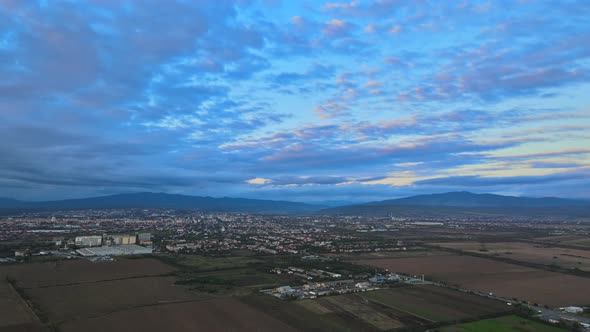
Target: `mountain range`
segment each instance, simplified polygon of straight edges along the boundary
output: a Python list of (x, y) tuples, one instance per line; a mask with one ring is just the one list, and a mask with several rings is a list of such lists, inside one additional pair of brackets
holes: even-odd
[(189, 210), (197, 210), (207, 212), (229, 212), (242, 213), (285, 214), (308, 213), (320, 210), (323, 206), (295, 202), (224, 197), (218, 198), (203, 196), (193, 196), (173, 194), (142, 192), (142, 193), (120, 194), (79, 199), (58, 200), (54, 201), (27, 202), (4, 198), (0, 198), (0, 209), (7, 209), (20, 211), (25, 210), (34, 210), (38, 211), (53, 210), (113, 209), (136, 208), (155, 208)]
[(481, 212), (486, 213), (515, 214), (533, 213), (542, 214), (569, 214), (573, 211), (574, 215), (590, 215), (590, 201), (549, 197), (541, 198), (520, 197), (489, 194), (476, 194), (468, 192), (453, 192), (438, 194), (420, 195), (403, 198), (326, 208), (326, 206), (286, 201), (282, 201), (224, 197), (220, 198), (144, 192), (140, 193), (123, 194), (77, 199), (31, 202), (0, 198), (0, 210), (7, 212), (34, 210), (40, 211), (96, 209), (150, 208), (193, 210), (208, 212), (258, 213), (265, 214), (314, 214), (341, 215), (369, 215), (374, 216), (394, 214), (448, 214)]
[(452, 192), (437, 194), (420, 195), (403, 198), (371, 202), (324, 209), (319, 212), (323, 214), (340, 215), (362, 215), (379, 216), (395, 214), (404, 215), (415, 215), (436, 216), (452, 214), (461, 214), (480, 213), (502, 215), (549, 215), (554, 216), (558, 215), (569, 216), (590, 216), (590, 201), (548, 197), (538, 198), (507, 196), (492, 194), (478, 194), (462, 191), (464, 192)]

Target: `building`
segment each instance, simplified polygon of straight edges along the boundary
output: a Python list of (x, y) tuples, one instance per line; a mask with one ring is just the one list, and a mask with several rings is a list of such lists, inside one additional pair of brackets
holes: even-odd
[(283, 298), (293, 295), (298, 291), (290, 286), (281, 286), (272, 290), (271, 293), (274, 296), (279, 298)]
[(61, 246), (63, 244), (64, 238), (62, 237), (54, 237), (53, 236), (52, 241), (55, 245), (56, 246)]
[(117, 245), (124, 245), (135, 244), (136, 242), (136, 235), (120, 234), (109, 235), (108, 237), (110, 241), (110, 244)]
[(151, 233), (145, 232), (141, 233), (138, 233), (137, 236), (137, 243), (141, 244), (142, 245), (150, 245), (152, 244), (151, 237)]
[(92, 235), (94, 236), (80, 236), (75, 238), (75, 244), (76, 246), (85, 247), (89, 247), (100, 246), (102, 243), (102, 236), (96, 235)]
[(399, 275), (386, 275), (388, 276), (380, 275), (375, 275), (375, 276), (369, 279), (369, 281), (375, 283), (389, 281), (400, 281), (401, 277), (400, 279)]
[(77, 249), (77, 253), (84, 257), (101, 256), (117, 256), (132, 255), (151, 254), (153, 249), (140, 246), (133, 244), (129, 244), (127, 245), (110, 246), (96, 247)]
[(368, 282), (359, 282), (355, 284), (355, 287), (363, 289), (369, 288), (372, 285)]
[(333, 278), (341, 278), (342, 276), (341, 274), (329, 272), (327, 271), (322, 271), (330, 277)]

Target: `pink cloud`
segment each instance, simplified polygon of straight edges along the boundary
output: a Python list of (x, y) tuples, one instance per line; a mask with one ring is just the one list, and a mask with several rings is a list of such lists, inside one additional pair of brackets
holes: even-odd
[(294, 16), (291, 18), (291, 22), (296, 25), (300, 25), (304, 24), (304, 21), (302, 17), (300, 16)]
[(336, 19), (332, 19), (332, 20), (325, 23), (325, 26), (323, 30), (323, 33), (328, 36), (335, 37), (340, 37), (345, 35), (349, 33), (350, 30), (352, 25), (349, 23), (345, 21)]
[(376, 88), (381, 86), (381, 84), (379, 82), (375, 81), (370, 81), (368, 82), (367, 82), (365, 86), (369, 88)]
[(388, 30), (388, 33), (392, 34), (396, 34), (400, 32), (402, 28), (400, 25), (397, 25), (393, 27)]
[(315, 111), (322, 120), (328, 119), (347, 114), (348, 110), (346, 106), (335, 102), (329, 102), (324, 104), (316, 106)]
[(377, 28), (376, 25), (372, 24), (368, 24), (365, 28), (365, 32), (369, 33), (373, 33), (376, 32)]

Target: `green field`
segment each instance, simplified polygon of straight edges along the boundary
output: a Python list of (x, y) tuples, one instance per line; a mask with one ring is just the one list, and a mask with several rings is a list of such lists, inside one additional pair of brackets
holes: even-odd
[(182, 269), (190, 269), (194, 271), (210, 271), (241, 268), (263, 262), (263, 261), (254, 257), (250, 256), (215, 257), (196, 255), (177, 255), (175, 256), (159, 256), (157, 257), (167, 263)]
[(222, 295), (241, 295), (250, 294), (260, 288), (270, 288), (279, 286), (288, 282), (284, 281), (275, 275), (258, 271), (252, 268), (238, 268), (237, 269), (201, 272), (181, 272), (177, 274), (177, 279), (176, 284), (188, 286), (191, 290)]
[(482, 320), (474, 322), (441, 328), (436, 331), (442, 332), (566, 332), (567, 330), (533, 321), (512, 315), (498, 318)]
[(177, 255), (173, 256), (159, 256), (158, 258), (167, 263), (177, 268), (175, 275), (177, 280), (175, 284), (184, 285), (195, 291), (221, 295), (245, 295), (256, 291), (257, 288), (269, 288), (279, 286), (287, 282), (277, 276), (259, 268), (265, 261), (259, 257), (246, 256), (219, 257), (195, 255)]

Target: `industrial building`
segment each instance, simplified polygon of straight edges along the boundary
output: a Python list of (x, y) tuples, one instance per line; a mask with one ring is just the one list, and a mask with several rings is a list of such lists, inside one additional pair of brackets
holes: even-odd
[(151, 238), (151, 233), (143, 232), (137, 234), (137, 242), (142, 245), (149, 245), (152, 243)]
[(152, 248), (143, 247), (133, 244), (128, 244), (126, 245), (108, 246), (77, 249), (77, 253), (84, 257), (101, 256), (118, 256), (129, 255), (152, 254)]
[(98, 235), (95, 235), (91, 236), (79, 236), (75, 238), (75, 245), (81, 247), (89, 247), (100, 246), (102, 243), (102, 236)]
[(123, 234), (112, 234), (114, 235), (109, 235), (107, 238), (107, 243), (117, 245), (124, 245), (135, 244), (136, 242), (136, 237), (135, 235)]

